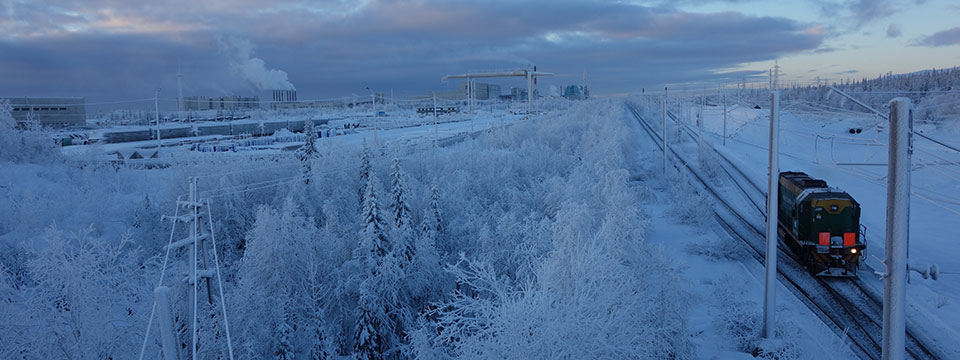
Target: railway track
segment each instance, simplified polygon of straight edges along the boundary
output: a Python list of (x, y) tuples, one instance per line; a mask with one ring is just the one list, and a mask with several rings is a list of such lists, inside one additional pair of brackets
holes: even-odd
[[(811, 276), (787, 248), (779, 241), (777, 275), (779, 282), (799, 299), (825, 324), (839, 336), (849, 339), (853, 349), (861, 358), (876, 359), (881, 358), (882, 329), (882, 303), (878, 297), (866, 288), (858, 278), (828, 279)], [(734, 185), (756, 213), (751, 215), (741, 214), (716, 188), (716, 184), (709, 181), (680, 154), (668, 144), (666, 151), (677, 161), (671, 162), (678, 171), (684, 169), (693, 176), (702, 189), (711, 195), (722, 207), (714, 209), (714, 215), (721, 227), (746, 245), (751, 256), (763, 265), (765, 258), (765, 231), (752, 219), (755, 215), (761, 223), (765, 222), (766, 213), (761, 206), (765, 201), (766, 193), (745, 174), (740, 168), (722, 154), (710, 148), (720, 161), (721, 171)], [(941, 358), (915, 336), (908, 325), (906, 353), (913, 359), (934, 359)], [(627, 103), (627, 107), (646, 133), (660, 150), (664, 152), (662, 140), (654, 127), (645, 120), (634, 104)], [(685, 133), (696, 142), (694, 130), (684, 125)], [(676, 118), (669, 110), (667, 113), (675, 122)], [(757, 197), (765, 199), (758, 204)]]

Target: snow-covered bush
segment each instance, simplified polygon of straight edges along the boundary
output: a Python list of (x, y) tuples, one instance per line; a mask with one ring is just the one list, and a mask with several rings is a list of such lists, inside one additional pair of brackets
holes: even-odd
[(17, 163), (40, 163), (45, 164), (61, 159), (60, 152), (51, 135), (43, 129), (37, 128), (22, 130), (17, 129), (16, 124), (11, 113), (12, 108), (6, 99), (0, 99), (0, 162), (5, 161)]
[(153, 297), (147, 278), (156, 274), (154, 264), (141, 264), (136, 249), (129, 238), (122, 239), (119, 247), (91, 236), (88, 231), (75, 234), (66, 234), (52, 226), (47, 228), (27, 263), (28, 282), (21, 285), (21, 292), (16, 301), (6, 305), (19, 313), (18, 323), (10, 324), (20, 327), (17, 331), (5, 332), (0, 347), (17, 351), (16, 358), (79, 358), (83, 359), (134, 358), (141, 339), (137, 336), (143, 329)]
[(738, 295), (745, 291), (745, 279), (725, 275), (716, 283), (713, 298), (719, 302), (718, 308), (724, 310), (714, 318), (714, 324), (725, 336), (733, 350), (749, 353), (753, 352), (758, 344), (760, 332), (758, 326), (760, 322), (759, 305), (753, 301), (745, 300)]
[(667, 192), (670, 202), (667, 212), (670, 217), (676, 220), (680, 223), (692, 226), (700, 232), (707, 227), (703, 226), (713, 218), (712, 208), (713, 198), (703, 190), (692, 184), (690, 176), (685, 173), (680, 174), (672, 173), (671, 180), (668, 180), (669, 187)]

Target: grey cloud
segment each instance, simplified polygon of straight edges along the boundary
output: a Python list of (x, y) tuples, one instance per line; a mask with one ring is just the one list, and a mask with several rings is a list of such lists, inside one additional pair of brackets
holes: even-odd
[(847, 28), (847, 31), (854, 31), (871, 22), (888, 17), (900, 11), (902, 9), (894, 4), (894, 0), (810, 0), (820, 8), (820, 12), (826, 17), (831, 19), (842, 28)]
[(934, 47), (955, 45), (960, 43), (960, 27), (956, 27), (938, 32), (920, 39), (917, 43), (917, 45)]
[(887, 27), (886, 32), (886, 36), (889, 38), (894, 38), (899, 37), (902, 33), (898, 25), (894, 24), (891, 24)]
[(894, 7), (889, 0), (855, 0), (848, 3), (848, 6), (859, 21), (862, 24), (878, 19), (887, 17), (895, 13)]

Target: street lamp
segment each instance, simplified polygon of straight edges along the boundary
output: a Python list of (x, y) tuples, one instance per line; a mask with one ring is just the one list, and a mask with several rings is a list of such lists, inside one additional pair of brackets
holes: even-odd
[(159, 109), (158, 104), (158, 99), (161, 88), (157, 88), (155, 95), (155, 117), (157, 133), (157, 157), (159, 157), (159, 153), (161, 148), (160, 127)]
[(371, 107), (372, 105), (374, 120), (373, 118), (374, 124), (374, 143), (378, 145), (377, 134), (377, 128), (378, 122), (376, 108), (375, 103), (376, 97), (374, 92), (369, 87), (365, 87), (366, 90), (370, 92), (371, 96)]

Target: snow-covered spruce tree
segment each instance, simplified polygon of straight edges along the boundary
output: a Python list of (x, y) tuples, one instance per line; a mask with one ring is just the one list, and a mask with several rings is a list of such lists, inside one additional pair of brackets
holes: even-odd
[(304, 143), (296, 154), (301, 163), (301, 169), (304, 180), (304, 184), (309, 184), (312, 173), (312, 163), (317, 155), (315, 144), (316, 133), (315, 133), (312, 120), (306, 119), (304, 123), (304, 130), (303, 134), (304, 138)]
[(421, 233), (429, 233), (428, 237), (434, 247), (438, 249), (444, 249), (448, 248), (441, 244), (444, 232), (444, 221), (439, 204), (439, 190), (436, 184), (433, 184), (430, 189), (430, 200), (428, 209), (429, 213), (423, 217), (423, 220), (421, 226)]
[(440, 298), (444, 284), (441, 280), (446, 278), (442, 268), (442, 261), (436, 245), (443, 227), (441, 223), (442, 219), (440, 215), (437, 191), (435, 185), (432, 189), (432, 197), (431, 206), (424, 211), (420, 225), (420, 231), (414, 235), (414, 244), (413, 273), (409, 274), (405, 284), (407, 290), (406, 294), (413, 313), (420, 313), (426, 310), (428, 304)]
[(415, 255), (415, 250), (413, 242), (414, 233), (412, 222), (411, 213), (406, 196), (407, 191), (404, 184), (404, 175), (401, 168), (399, 158), (394, 158), (393, 162), (392, 181), (392, 201), (391, 205), (396, 233), (397, 251), (401, 261), (399, 265), (403, 268), (409, 267), (413, 263)]
[[(357, 360), (376, 360), (383, 359), (384, 355), (386, 339), (384, 335), (384, 320), (387, 316), (383, 312), (384, 307), (376, 294), (372, 294), (367, 291), (361, 291), (358, 307), (360, 312), (354, 334), (354, 355)], [(370, 290), (365, 288), (362, 290)]]
[[(388, 225), (381, 216), (376, 186), (380, 182), (372, 172), (369, 176), (363, 198), (364, 204), (361, 216), (360, 242), (353, 256), (362, 270), (362, 279), (359, 290), (361, 301), (359, 305), (360, 311), (355, 336), (373, 336), (361, 330), (376, 325), (377, 335), (371, 338), (378, 341), (379, 350), (389, 351), (402, 343), (404, 336), (404, 325), (407, 321), (407, 310), (402, 304), (400, 292), (400, 282), (405, 278), (392, 244), (386, 233)], [(367, 340), (355, 337), (355, 341)], [(377, 318), (371, 321), (370, 317)]]
[(364, 195), (370, 176), (373, 172), (367, 144), (365, 139), (362, 144), (361, 154), (360, 179), (358, 190), (359, 201), (361, 208), (364, 206)]
[(360, 221), (361, 228), (360, 239), (355, 257), (360, 259), (363, 267), (368, 275), (374, 276), (379, 273), (392, 249), (386, 233), (386, 225), (380, 211), (376, 188), (377, 178), (368, 170), (364, 177), (366, 181), (362, 198), (362, 207)]
[(314, 342), (313, 346), (310, 351), (310, 360), (325, 360), (331, 357), (331, 352), (328, 351), (330, 343), (326, 335), (326, 325), (321, 314), (315, 314), (314, 318), (315, 320), (313, 340)]
[(277, 337), (274, 355), (276, 360), (293, 360), (295, 357), (295, 350), (291, 342), (293, 330), (288, 320), (288, 317), (285, 310), (282, 310), (283, 313), (276, 329)]

